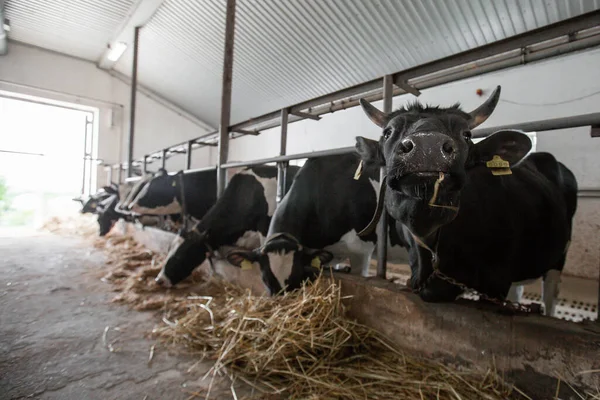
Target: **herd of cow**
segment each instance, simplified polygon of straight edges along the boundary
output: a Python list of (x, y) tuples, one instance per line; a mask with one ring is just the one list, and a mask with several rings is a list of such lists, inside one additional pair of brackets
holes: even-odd
[[(272, 294), (299, 288), (304, 280), (313, 278), (324, 266), (349, 260), (352, 273), (366, 275), (378, 238), (373, 228), (380, 217), (388, 220), (388, 260), (409, 263), (411, 270), (410, 287), (426, 302), (454, 301), (467, 287), (492, 297), (520, 301), (524, 283), (543, 277), (543, 301), (547, 315), (554, 315), (561, 274), (571, 238), (572, 222), (577, 205), (577, 182), (571, 171), (549, 153), (531, 153), (531, 140), (520, 131), (500, 130), (475, 144), (470, 131), (485, 121), (496, 107), (501, 92), (498, 86), (488, 100), (474, 111), (466, 113), (457, 105), (448, 108), (425, 106), (416, 102), (391, 113), (384, 113), (361, 99), (361, 105), (369, 119), (383, 130), (379, 141), (357, 137), (356, 153), (308, 159), (302, 167), (288, 167), (286, 195), (278, 205), (276, 201), (277, 171), (275, 165), (246, 168), (232, 176), (222, 197), (216, 198), (216, 171), (170, 175), (164, 170), (145, 176), (124, 197), (115, 184), (103, 188), (87, 201), (82, 211), (97, 213), (101, 236), (106, 234), (118, 219), (161, 218), (182, 226), (157, 279), (165, 287), (176, 285), (208, 258), (217, 257), (243, 269), (258, 263), (266, 289)], [(190, 228), (181, 223), (182, 208), (195, 222)], [(385, 167), (386, 175), (380, 185), (380, 167)]]

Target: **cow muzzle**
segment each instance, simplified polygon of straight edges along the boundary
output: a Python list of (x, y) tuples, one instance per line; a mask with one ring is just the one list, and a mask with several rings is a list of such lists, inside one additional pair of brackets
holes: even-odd
[(165, 274), (163, 269), (161, 271), (157, 277), (155, 278), (155, 282), (160, 286), (164, 288), (170, 288), (173, 286), (171, 282), (168, 277), (167, 278)]

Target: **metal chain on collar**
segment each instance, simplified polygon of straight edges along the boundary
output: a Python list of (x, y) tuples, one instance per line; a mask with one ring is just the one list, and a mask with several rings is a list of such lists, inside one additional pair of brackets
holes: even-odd
[[(417, 288), (411, 288), (416, 293), (421, 293), (433, 279), (438, 278), (460, 288), (463, 292), (478, 296), (482, 299), (506, 309), (516, 312), (527, 313), (541, 313), (541, 308), (538, 304), (527, 305), (511, 301), (507, 299), (501, 299), (489, 296), (476, 290), (471, 288), (463, 283), (443, 273), (439, 268), (439, 260), (437, 256), (437, 251), (433, 251), (430, 247), (425, 244), (422, 240), (412, 233), (411, 234), (419, 246), (424, 248), (432, 254), (432, 261), (433, 273)], [(436, 242), (436, 250), (439, 239), (441, 228), (438, 231)]]

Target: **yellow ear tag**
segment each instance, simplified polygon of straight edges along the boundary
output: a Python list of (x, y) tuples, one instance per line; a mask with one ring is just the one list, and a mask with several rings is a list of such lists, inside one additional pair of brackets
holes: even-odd
[(176, 187), (176, 181), (173, 181), (172, 186), (175, 187)]
[(354, 180), (358, 180), (361, 176), (363, 167), (363, 161), (361, 160), (357, 168), (354, 176)]
[(312, 267), (319, 268), (321, 267), (321, 261), (319, 257), (316, 257), (312, 259), (311, 264)]
[(492, 174), (496, 176), (505, 175), (511, 175), (512, 173), (510, 168), (510, 164), (508, 161), (504, 160), (498, 155), (494, 155), (492, 160), (486, 162), (486, 166), (491, 170)]
[(248, 260), (243, 260), (240, 265), (242, 270), (248, 270), (252, 269), (252, 263)]

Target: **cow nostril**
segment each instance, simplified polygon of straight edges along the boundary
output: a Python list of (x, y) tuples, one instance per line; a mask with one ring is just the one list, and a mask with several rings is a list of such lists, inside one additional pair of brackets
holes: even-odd
[(403, 153), (407, 153), (411, 152), (414, 147), (414, 143), (409, 139), (404, 139), (400, 144), (400, 149)]
[(442, 147), (443, 151), (447, 154), (452, 154), (454, 151), (454, 147), (452, 143), (448, 141), (444, 143)]

